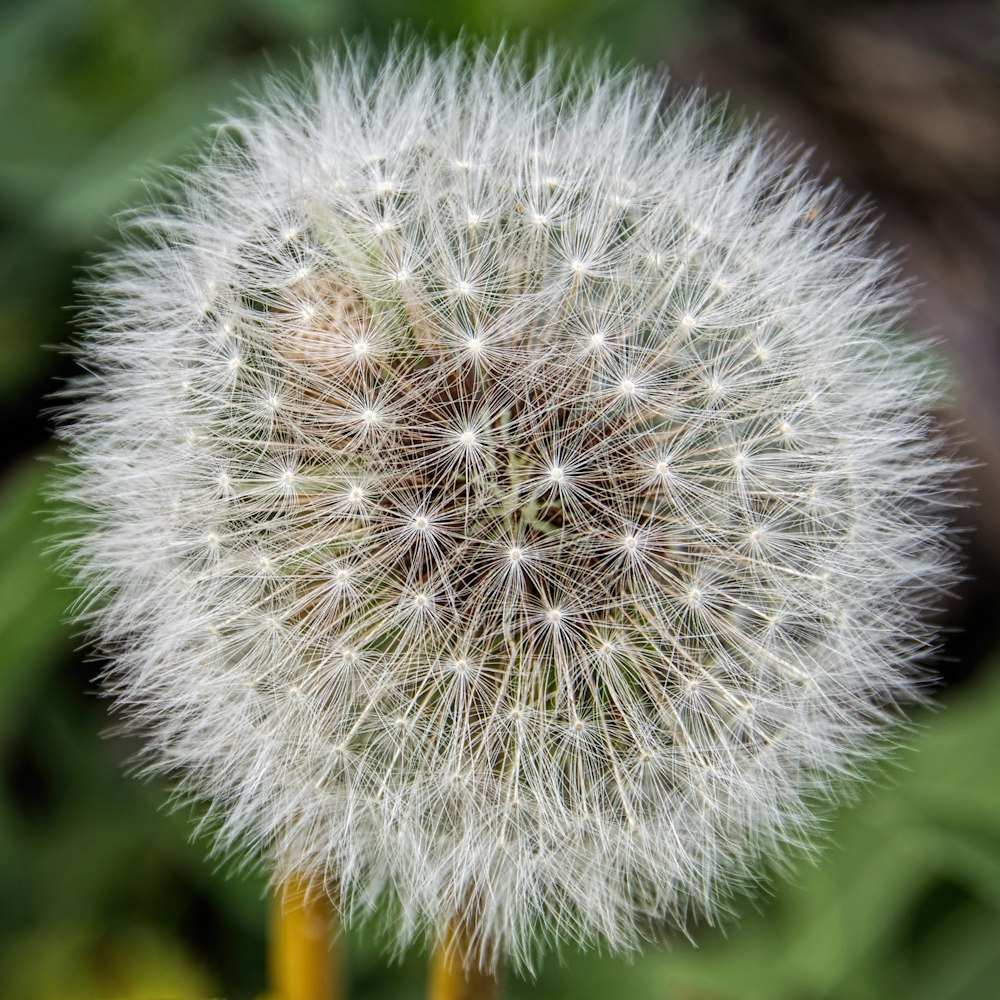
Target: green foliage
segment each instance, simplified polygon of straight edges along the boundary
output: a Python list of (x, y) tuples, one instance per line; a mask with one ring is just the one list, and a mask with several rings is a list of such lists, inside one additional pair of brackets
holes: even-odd
[[(103, 738), (107, 708), (92, 690), (97, 664), (79, 663), (63, 613), (74, 597), (45, 554), (42, 491), (52, 463), (38, 459), (40, 428), (12, 437), (16, 420), (36, 411), (58, 359), (39, 346), (65, 341), (74, 271), (110, 232), (112, 215), (142, 193), (140, 179), (152, 163), (183, 160), (198, 132), (266, 64), (287, 65), (294, 50), (367, 27), (376, 40), (387, 38), (398, 16), (432, 36), (508, 29), (587, 46), (610, 45), (619, 59), (668, 60), (694, 29), (695, 0), (500, 0), (488, 5), (459, 0), (387, 0), (364, 8), (341, 0), (143, 0), (23, 0), (0, 13), (0, 118), (5, 126), (0, 168), (0, 399), (9, 418), (5, 444), (13, 459), (0, 484), (0, 1000), (254, 996), (264, 984), (264, 885), (258, 873), (234, 874), (205, 858), (205, 843), (190, 841), (191, 817), (163, 809), (167, 790), (124, 775), (135, 746), (124, 737)], [(950, 696), (944, 710), (926, 718), (897, 764), (835, 820), (828, 847), (813, 861), (803, 858), (770, 897), (740, 903), (744, 918), (721, 933), (706, 928), (664, 950), (653, 949), (632, 964), (587, 955), (549, 963), (536, 983), (508, 982), (507, 996), (711, 1000), (855, 999), (966, 1000), (996, 996), (1000, 967), (1000, 671), (999, 662)], [(424, 973), (419, 955), (388, 966), (370, 935), (351, 932), (347, 945), (354, 997), (420, 997)]]

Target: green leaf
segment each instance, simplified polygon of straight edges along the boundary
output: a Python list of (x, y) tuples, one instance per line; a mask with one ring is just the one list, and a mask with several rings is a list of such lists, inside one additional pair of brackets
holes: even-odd
[(72, 595), (58, 577), (45, 550), (45, 539), (51, 532), (41, 513), (45, 504), (42, 490), (50, 469), (35, 456), (29, 456), (10, 470), (0, 486), (0, 545), (5, 554), (0, 569), (0, 743), (16, 730), (26, 714), (26, 704), (41, 691), (69, 646), (69, 630), (64, 623), (65, 612)]

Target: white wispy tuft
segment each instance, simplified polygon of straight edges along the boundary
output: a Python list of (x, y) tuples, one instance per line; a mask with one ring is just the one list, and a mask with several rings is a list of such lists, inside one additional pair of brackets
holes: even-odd
[(176, 776), (181, 794), (208, 802), (221, 844), (263, 849), (277, 873), (305, 872), (357, 911), (391, 900), (402, 939), (464, 919), (472, 935), (471, 961), (527, 963), (553, 939), (631, 947), (658, 925), (713, 912), (785, 844), (805, 839), (814, 802), (869, 757), (915, 688), (914, 667), (932, 643), (927, 611), (955, 573), (946, 522), (954, 472), (928, 417), (942, 390), (921, 349), (899, 340), (901, 293), (863, 218), (755, 128), (730, 121), (699, 95), (668, 101), (652, 76), (548, 59), (533, 69), (512, 50), (399, 47), (382, 63), (354, 50), (327, 56), (301, 81), (273, 80), (265, 98), (226, 124), (169, 200), (132, 216), (124, 245), (106, 258), (90, 285), (89, 323), (78, 349), (83, 367), (62, 425), (73, 473), (66, 491), (86, 521), (70, 550), (87, 592), (80, 611), (108, 663), (106, 681), (125, 717), (147, 736), (147, 767)]

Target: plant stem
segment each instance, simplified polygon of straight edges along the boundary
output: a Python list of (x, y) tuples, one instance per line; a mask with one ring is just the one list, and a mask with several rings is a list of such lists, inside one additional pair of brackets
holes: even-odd
[(270, 915), (270, 952), (269, 956), (271, 987), (270, 1000), (341, 1000), (339, 963), (332, 937), (334, 926), (334, 912), (328, 896), (321, 890), (317, 891), (305, 878), (292, 876), (273, 893)]
[[(475, 962), (476, 955), (470, 952), (467, 930), (462, 922), (456, 921), (449, 929), (447, 936), (436, 943), (431, 958), (428, 985), (428, 1000), (497, 1000), (499, 994), (497, 978), (487, 972), (482, 971)], [(473, 963), (467, 967), (465, 963), (467, 958)]]

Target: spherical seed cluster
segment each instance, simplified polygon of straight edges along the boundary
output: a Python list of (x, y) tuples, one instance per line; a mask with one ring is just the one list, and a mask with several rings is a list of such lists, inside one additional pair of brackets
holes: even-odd
[(929, 640), (923, 609), (952, 572), (941, 514), (950, 472), (924, 417), (940, 391), (917, 352), (896, 340), (897, 301), (887, 265), (834, 196), (752, 129), (725, 125), (699, 96), (664, 106), (660, 87), (643, 75), (545, 64), (530, 72), (518, 56), (452, 49), (436, 55), (397, 51), (380, 69), (346, 54), (317, 65), (308, 87), (278, 82), (247, 117), (230, 121), (173, 202), (135, 217), (134, 237), (100, 269), (81, 357), (87, 368), (64, 431), (74, 458), (73, 496), (89, 521), (74, 550), (89, 596), (83, 608), (109, 661), (108, 682), (126, 716), (147, 734), (149, 767), (179, 776), (182, 790), (209, 801), (222, 840), (265, 847), (278, 872), (298, 870), (337, 886), (350, 907), (395, 900), (403, 938), (460, 917), (469, 923), (477, 960), (489, 964), (501, 950), (527, 962), (539, 937), (630, 945), (655, 922), (712, 908), (768, 854), (809, 827), (807, 800), (869, 753)]

